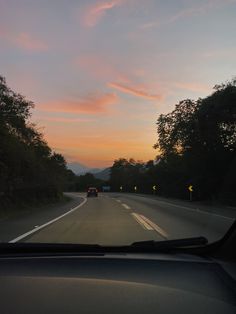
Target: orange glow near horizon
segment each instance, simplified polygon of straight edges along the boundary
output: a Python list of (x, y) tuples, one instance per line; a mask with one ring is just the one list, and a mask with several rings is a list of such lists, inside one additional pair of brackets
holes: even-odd
[(38, 108), (44, 111), (53, 112), (65, 112), (78, 114), (79, 113), (89, 113), (93, 114), (100, 113), (105, 113), (108, 109), (109, 111), (109, 105), (116, 103), (118, 98), (117, 97), (115, 93), (108, 93), (104, 94), (93, 94), (89, 95), (85, 98), (80, 99), (75, 101), (74, 100), (56, 101), (45, 103), (43, 103), (39, 104)]
[(63, 154), (66, 158), (68, 162), (80, 162), (91, 167), (104, 167), (111, 166), (114, 160), (120, 158), (133, 158), (139, 160), (147, 161), (155, 158), (157, 151), (152, 148), (155, 141), (155, 136), (150, 136), (147, 132), (146, 136), (141, 132), (128, 131), (108, 132), (105, 130), (100, 134), (86, 133), (86, 131), (81, 134), (68, 135), (63, 132), (60, 132), (59, 127), (58, 130), (55, 124), (48, 131), (47, 140), (50, 146), (56, 151)]

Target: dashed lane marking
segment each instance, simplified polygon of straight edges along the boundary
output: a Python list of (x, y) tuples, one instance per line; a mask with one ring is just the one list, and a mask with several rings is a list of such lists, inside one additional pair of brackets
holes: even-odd
[(131, 207), (126, 204), (122, 203), (122, 206), (127, 209), (131, 209)]

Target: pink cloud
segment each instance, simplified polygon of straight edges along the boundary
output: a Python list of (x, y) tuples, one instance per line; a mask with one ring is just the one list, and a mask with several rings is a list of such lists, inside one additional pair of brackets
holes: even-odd
[(148, 29), (161, 26), (161, 25), (165, 25), (173, 23), (181, 19), (186, 18), (193, 16), (198, 16), (196, 15), (204, 14), (211, 10), (217, 9), (223, 6), (231, 4), (236, 2), (236, 0), (223, 0), (225, 1), (219, 0), (208, 0), (203, 2), (203, 3), (199, 5), (195, 5), (181, 10), (175, 14), (164, 20), (160, 21), (152, 21), (144, 24), (139, 27), (142, 29)]
[(162, 95), (158, 94), (150, 94), (146, 91), (142, 89), (139, 89), (135, 87), (130, 87), (126, 85), (119, 83), (111, 82), (107, 84), (109, 85), (108, 86), (112, 88), (116, 89), (124, 93), (130, 94), (135, 96), (138, 97), (144, 98), (150, 100), (160, 100), (164, 97)]
[(81, 55), (76, 58), (73, 62), (73, 66), (78, 67), (87, 73), (92, 78), (101, 81), (103, 80), (104, 82), (116, 80), (127, 83), (131, 80), (128, 78), (127, 71), (129, 75), (140, 76), (133, 69), (129, 69), (126, 67), (124, 71), (123, 66), (118, 64), (116, 59), (114, 59), (109, 55), (110, 59), (106, 59), (102, 56), (90, 54), (91, 55)]
[(3, 29), (4, 30), (0, 30), (0, 38), (1, 38), (13, 45), (18, 47), (24, 50), (32, 52), (42, 52), (48, 50), (48, 45), (43, 41), (32, 36), (32, 34), (25, 32), (18, 33), (17, 35), (14, 35), (8, 32)]
[(87, 27), (92, 27), (96, 25), (107, 12), (108, 11), (115, 7), (119, 5), (124, 1), (120, 0), (112, 0), (110, 1), (102, 1), (104, 2), (99, 1), (92, 5), (87, 7), (85, 11), (84, 15), (82, 19), (82, 24)]
[(210, 88), (209, 87), (209, 86), (203, 84), (195, 83), (184, 83), (179, 82), (174, 84), (177, 88), (185, 90), (187, 90), (195, 92), (208, 92), (212, 89)]
[(104, 78), (102, 79), (107, 79), (119, 75), (119, 74), (115, 68), (109, 62), (105, 62), (100, 56), (94, 55), (81, 55), (75, 59), (73, 63), (77, 66), (84, 70), (94, 77), (99, 79)]
[(78, 113), (95, 114), (104, 113), (108, 111), (110, 106), (116, 103), (118, 99), (117, 95), (114, 93), (106, 93), (104, 94), (92, 94), (83, 99), (75, 100), (55, 101), (47, 103), (40, 104), (38, 107), (39, 110), (47, 111), (52, 112), (67, 112)]
[(205, 58), (211, 58), (228, 57), (226, 58), (234, 57), (235, 59), (236, 52), (236, 48), (232, 49), (227, 49), (215, 50), (207, 51), (201, 54), (202, 57)]
[(44, 42), (41, 40), (35, 38), (31, 35), (28, 33), (22, 32), (16, 37), (14, 41), (20, 48), (30, 51), (45, 51), (49, 48), (48, 47), (45, 42)]
[(56, 122), (69, 123), (86, 122), (90, 122), (95, 121), (91, 119), (77, 118), (71, 118), (55, 117), (38, 117), (36, 118), (43, 121)]

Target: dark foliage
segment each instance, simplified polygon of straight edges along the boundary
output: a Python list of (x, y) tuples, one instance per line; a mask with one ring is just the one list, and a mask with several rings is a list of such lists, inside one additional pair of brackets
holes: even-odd
[(73, 191), (86, 192), (89, 187), (95, 187), (100, 191), (102, 190), (102, 186), (106, 184), (103, 180), (95, 178), (93, 174), (89, 173), (87, 173), (83, 175), (75, 175), (71, 170), (67, 170), (69, 171), (69, 175), (66, 182), (65, 189), (67, 191)]
[(190, 100), (184, 100), (177, 104), (172, 112), (165, 115), (160, 115), (157, 121), (157, 130), (158, 138), (157, 142), (154, 146), (159, 152), (155, 162), (149, 161), (148, 163), (136, 162), (133, 160), (120, 159), (115, 161), (111, 169), (111, 184), (114, 191), (118, 191), (121, 185), (125, 191), (134, 191), (134, 186), (138, 186), (137, 190), (141, 192), (152, 192), (152, 186), (157, 184), (157, 193), (164, 196), (182, 198), (189, 198), (188, 186), (192, 184), (194, 189), (193, 196), (193, 200), (215, 200), (232, 204), (236, 204), (236, 84), (236, 80), (215, 87), (214, 93), (207, 97), (196, 101)]
[(36, 125), (30, 123), (30, 114), (31, 110), (34, 106), (32, 102), (28, 101), (21, 95), (14, 92), (8, 87), (4, 78), (0, 76), (0, 204), (19, 203), (37, 199), (40, 200), (44, 199), (57, 198), (62, 194), (62, 190), (65, 180), (68, 175), (65, 160), (63, 156), (52, 151), (43, 138), (43, 135), (37, 130)]

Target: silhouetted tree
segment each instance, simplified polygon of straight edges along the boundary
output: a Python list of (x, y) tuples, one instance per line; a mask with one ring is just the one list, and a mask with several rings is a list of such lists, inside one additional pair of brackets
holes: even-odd
[(67, 172), (65, 160), (63, 156), (52, 151), (43, 138), (43, 135), (38, 131), (36, 126), (30, 122), (31, 110), (34, 106), (32, 102), (27, 100), (21, 95), (13, 91), (8, 87), (4, 78), (0, 76), (0, 204), (7, 202), (18, 202), (33, 199), (56, 198), (61, 195)]
[[(236, 80), (230, 81), (232, 82), (215, 87), (215, 92), (211, 95), (195, 102), (191, 100), (185, 100), (176, 105), (175, 110), (166, 115), (161, 115), (157, 121), (157, 126), (158, 140), (154, 147), (159, 149), (160, 153), (158, 157), (160, 162), (157, 167), (160, 170), (165, 171), (171, 182), (165, 182), (167, 178), (163, 177), (163, 184), (168, 191), (167, 195), (184, 197), (184, 193), (179, 192), (191, 184), (195, 185), (195, 197), (199, 199), (216, 199), (225, 194), (223, 185), (230, 168), (236, 169), (231, 164), (235, 163), (236, 143)], [(230, 199), (234, 198), (232, 188)], [(229, 181), (236, 183), (232, 176)], [(175, 184), (175, 188), (173, 187), (171, 181)]]
[(188, 186), (191, 184), (194, 188), (194, 200), (220, 200), (232, 204), (236, 204), (236, 193), (235, 189), (236, 185), (236, 78), (230, 82), (216, 86), (214, 92), (206, 98), (195, 101), (188, 99), (179, 102), (173, 111), (167, 114), (162, 114), (158, 117), (157, 124), (157, 133), (158, 137), (157, 142), (154, 146), (159, 151), (155, 161), (149, 161), (146, 163), (136, 161), (132, 159), (128, 160), (123, 158), (116, 160), (111, 168), (111, 174), (110, 183), (114, 191), (118, 191), (121, 185), (124, 191), (131, 192), (136, 184), (139, 192), (152, 193), (152, 185), (157, 185), (157, 194), (169, 197), (188, 198), (189, 196)]

